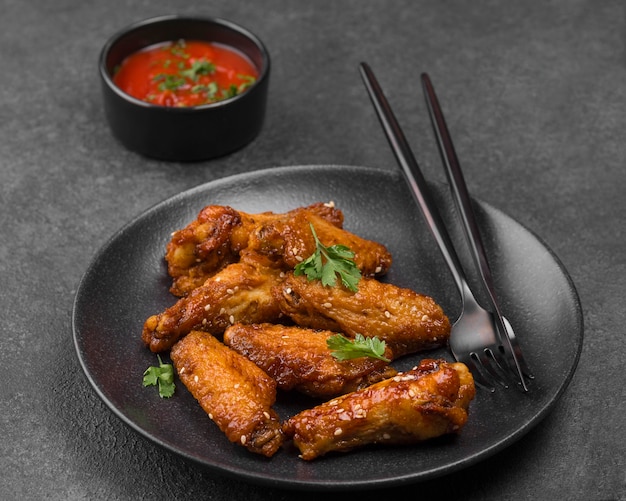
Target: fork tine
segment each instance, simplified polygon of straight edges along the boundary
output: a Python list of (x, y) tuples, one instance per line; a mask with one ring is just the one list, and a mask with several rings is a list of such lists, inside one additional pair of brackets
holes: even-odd
[(477, 352), (472, 354), (477, 357), (481, 366), (484, 370), (492, 379), (504, 388), (508, 388), (509, 384), (507, 383), (508, 375), (508, 369), (505, 369), (502, 365), (496, 358), (493, 352), (490, 348), (485, 348), (481, 354)]
[[(530, 370), (528, 365), (523, 355), (521, 348), (510, 323), (506, 317), (503, 317), (503, 322), (506, 329), (506, 335), (510, 338), (512, 349), (514, 350), (517, 361), (523, 374), (529, 379), (534, 379), (534, 376)], [(503, 346), (502, 350), (507, 356), (507, 361), (511, 370), (515, 370), (515, 361), (512, 354), (507, 354)]]
[(463, 360), (457, 357), (457, 359), (466, 365), (470, 371), (474, 379), (475, 383), (479, 385), (492, 393), (495, 392), (495, 386), (490, 382), (490, 378), (488, 374), (485, 374), (485, 370), (483, 368), (481, 363), (477, 363), (473, 358), (469, 357)]

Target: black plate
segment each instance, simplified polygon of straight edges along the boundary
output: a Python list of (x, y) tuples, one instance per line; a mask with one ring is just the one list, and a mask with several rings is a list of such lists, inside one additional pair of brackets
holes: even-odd
[[(459, 437), (448, 437), (413, 446), (387, 448), (373, 447), (305, 462), (288, 446), (270, 459), (261, 458), (227, 441), (179, 381), (174, 398), (161, 400), (155, 389), (142, 387), (142, 373), (157, 360), (142, 344), (140, 336), (144, 319), (174, 303), (164, 262), (164, 249), (171, 232), (188, 224), (206, 204), (225, 204), (246, 212), (283, 211), (314, 202), (333, 200), (345, 215), (345, 228), (362, 236), (385, 243), (395, 258), (386, 280), (433, 296), (454, 321), (460, 308), (453, 281), (399, 173), (356, 167), (332, 166), (305, 166), (277, 168), (234, 176), (203, 185), (158, 204), (124, 227), (98, 252), (79, 285), (73, 312), (74, 340), (80, 363), (97, 393), (116, 415), (140, 434), (171, 451), (227, 475), (255, 483), (298, 489), (360, 489), (416, 482), (453, 472), (490, 456), (518, 440), (544, 417), (567, 387), (577, 365), (583, 338), (582, 314), (577, 293), (566, 271), (550, 250), (523, 226), (490, 206), (476, 201), (476, 210), (504, 312), (512, 324), (536, 378), (526, 395), (514, 388), (490, 393), (479, 389), (470, 409), (470, 419)], [(433, 185), (435, 198), (445, 220), (455, 222), (452, 204), (445, 186)], [(310, 402), (281, 395), (275, 409), (285, 419)], [(402, 359), (397, 367), (405, 369), (424, 357), (451, 357), (444, 349)], [(462, 242), (460, 230), (452, 232), (453, 241)], [(461, 260), (468, 263), (468, 252), (461, 252)]]

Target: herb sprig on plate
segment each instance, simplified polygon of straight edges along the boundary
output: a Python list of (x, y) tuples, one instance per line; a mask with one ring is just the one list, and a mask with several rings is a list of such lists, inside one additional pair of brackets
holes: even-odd
[(314, 237), (316, 248), (313, 254), (303, 261), (296, 265), (294, 272), (296, 276), (305, 274), (310, 281), (317, 279), (321, 281), (324, 286), (336, 286), (337, 275), (345, 287), (354, 292), (358, 292), (358, 283), (361, 278), (361, 273), (354, 261), (355, 254), (347, 246), (338, 244), (327, 247), (320, 241), (312, 224), (309, 224)]
[(151, 386), (158, 386), (159, 394), (161, 398), (168, 398), (172, 396), (175, 390), (174, 373), (172, 364), (164, 364), (158, 354), (157, 356), (159, 364), (158, 366), (151, 366), (144, 372), (143, 383), (144, 387)]
[(358, 333), (353, 340), (349, 339), (341, 334), (336, 334), (327, 338), (327, 346), (332, 351), (331, 355), (341, 361), (346, 360), (363, 357), (368, 357), (378, 359), (386, 362), (390, 362), (389, 358), (384, 357), (386, 343), (377, 337), (366, 337)]

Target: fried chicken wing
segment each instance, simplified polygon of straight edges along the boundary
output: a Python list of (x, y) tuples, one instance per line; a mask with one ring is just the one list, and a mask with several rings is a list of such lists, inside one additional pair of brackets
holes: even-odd
[(412, 444), (446, 434), (458, 433), (467, 421), (469, 404), (476, 394), (473, 379), (465, 364), (449, 363), (442, 360), (423, 360), (418, 367), (366, 388), (334, 399), (311, 409), (305, 410), (289, 419), (282, 426), (286, 438), (291, 438), (305, 460), (311, 460), (333, 451), (346, 451), (369, 444)]
[(325, 219), (310, 211), (300, 211), (294, 210), (290, 218), (268, 222), (258, 226), (251, 236), (249, 243), (249, 248), (254, 251), (280, 261), (288, 270), (292, 270), (295, 266), (315, 252), (316, 244), (311, 228), (313, 226), (320, 241), (327, 247), (339, 244), (349, 247), (354, 254), (354, 262), (364, 276), (382, 276), (387, 272), (392, 262), (392, 256), (385, 246), (377, 242), (362, 238), (329, 222)]
[(231, 442), (242, 445), (252, 452), (271, 457), (280, 447), (283, 441), (283, 436), (278, 416), (272, 408), (276, 398), (276, 383), (255, 364), (224, 345), (209, 333), (198, 331), (193, 331), (175, 345), (171, 352), (171, 358), (179, 377), (204, 410)]
[(210, 205), (202, 209), (196, 219), (184, 228), (173, 233), (171, 239), (167, 245), (165, 258), (168, 266), (168, 274), (174, 279), (170, 290), (174, 295), (183, 296), (202, 284), (211, 276), (227, 265), (239, 259), (239, 253), (247, 243), (247, 238), (241, 238), (240, 234), (243, 226), (243, 221), (240, 213), (227, 206)]
[[(256, 214), (251, 214), (235, 210), (229, 206), (209, 205), (202, 209), (195, 220), (182, 229), (174, 232), (166, 248), (166, 259), (169, 275), (174, 279), (170, 291), (175, 295), (183, 296), (202, 284), (210, 277), (226, 266), (238, 260), (240, 252), (248, 247), (251, 235), (257, 244), (261, 241), (265, 226), (280, 222), (291, 228), (295, 216), (307, 214), (335, 228), (341, 228), (343, 224), (343, 213), (330, 203), (317, 203), (284, 213), (267, 212)], [(274, 249), (274, 253), (280, 253), (280, 249)]]
[(282, 312), (300, 326), (344, 333), (350, 337), (360, 334), (381, 339), (390, 347), (395, 357), (445, 345), (450, 334), (450, 322), (440, 306), (430, 297), (364, 276), (358, 283), (358, 292), (354, 293), (340, 286), (334, 287), (323, 286), (320, 281), (310, 281), (304, 276), (295, 276), (291, 272), (280, 285), (273, 290), (277, 302)]
[[(394, 376), (398, 372), (384, 361), (366, 357), (349, 360), (340, 361), (333, 357), (326, 343), (327, 339), (336, 333), (328, 331), (318, 331), (292, 326), (265, 324), (236, 324), (227, 328), (224, 334), (224, 343), (256, 364), (275, 380), (281, 390), (295, 390), (310, 396), (320, 398), (328, 398), (366, 387), (381, 380)], [(392, 358), (389, 348), (386, 353), (386, 358)]]
[(272, 289), (283, 281), (284, 272), (269, 265), (266, 258), (250, 253), (243, 253), (240, 262), (231, 264), (205, 281), (203, 285), (192, 290), (190, 294), (180, 299), (173, 305), (162, 312), (148, 318), (143, 325), (142, 340), (154, 352), (166, 351), (180, 338), (193, 330), (202, 330), (214, 334), (222, 334), (228, 326), (237, 322), (250, 323), (275, 322), (280, 319), (281, 313)]

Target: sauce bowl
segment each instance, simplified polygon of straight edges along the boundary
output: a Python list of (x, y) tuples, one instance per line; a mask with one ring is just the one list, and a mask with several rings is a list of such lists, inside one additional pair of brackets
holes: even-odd
[[(246, 29), (227, 20), (205, 17), (162, 16), (138, 22), (118, 32), (107, 41), (101, 52), (99, 60), (99, 71), (101, 79), (105, 114), (113, 134), (126, 148), (148, 157), (164, 160), (186, 162), (200, 161), (222, 156), (235, 151), (250, 143), (260, 132), (265, 114), (270, 71), (270, 60), (269, 53), (260, 39)], [(246, 91), (228, 99), (214, 103), (189, 107), (169, 107), (152, 104), (133, 97), (120, 89), (113, 81), (115, 71), (127, 57), (149, 46), (179, 40), (198, 40), (222, 44), (238, 51), (247, 57), (258, 71), (258, 78)]]

